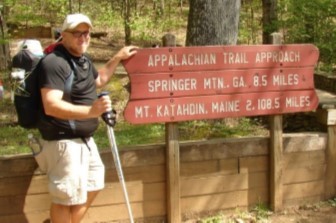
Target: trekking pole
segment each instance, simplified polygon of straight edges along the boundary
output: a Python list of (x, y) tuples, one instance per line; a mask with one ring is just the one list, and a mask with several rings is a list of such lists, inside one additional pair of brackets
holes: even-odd
[[(123, 173), (119, 156), (113, 128), (115, 124), (115, 116), (116, 114), (114, 110), (113, 111), (107, 112), (102, 115), (102, 118), (106, 124), (107, 128), (108, 136), (115, 165), (119, 180), (120, 184), (121, 184), (126, 204), (130, 220), (131, 223), (134, 223), (134, 221), (130, 204), (127, 191)], [(100, 97), (108, 94), (107, 92), (103, 92), (97, 97)]]

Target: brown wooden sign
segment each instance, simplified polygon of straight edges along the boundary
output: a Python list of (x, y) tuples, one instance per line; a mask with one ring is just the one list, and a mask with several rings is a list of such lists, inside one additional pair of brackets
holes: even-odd
[(186, 71), (204, 71), (213, 70), (253, 68), (265, 68), (309, 66), (314, 66), (319, 56), (319, 51), (314, 45), (308, 44), (292, 44), (290, 45), (263, 45), (219, 46), (193, 47), (167, 47), (159, 48), (141, 49), (138, 53), (128, 60), (123, 62), (124, 67), (129, 74), (140, 73), (177, 72)]
[(187, 72), (173, 73), (138, 74), (130, 75), (131, 89), (130, 99), (145, 99), (171, 97), (193, 96), (202, 95), (231, 94), (249, 92), (274, 91), (296, 90), (305, 89), (314, 89), (313, 67), (304, 67), (302, 68), (288, 68), (246, 69), (234, 70), (212, 71)]
[(219, 118), (264, 115), (309, 111), (316, 109), (318, 103), (318, 99), (314, 89), (314, 83), (313, 72), (319, 53), (316, 47), (310, 44), (296, 44), (292, 45), (272, 45), (193, 47), (184, 47), (140, 49), (136, 55), (123, 63), (130, 77), (131, 87), (130, 100), (127, 105), (124, 114), (126, 120), (134, 124), (164, 122), (172, 122), (201, 119), (215, 119)]
[(315, 90), (307, 90), (303, 91), (268, 92), (244, 94), (218, 95), (194, 97), (172, 98), (168, 98), (145, 100), (135, 100), (129, 102), (124, 114), (125, 118), (130, 122), (135, 124), (161, 122), (173, 122), (189, 120), (206, 119), (215, 119), (229, 117), (238, 117), (288, 113), (308, 111), (314, 110), (318, 104), (318, 99), (315, 94)]

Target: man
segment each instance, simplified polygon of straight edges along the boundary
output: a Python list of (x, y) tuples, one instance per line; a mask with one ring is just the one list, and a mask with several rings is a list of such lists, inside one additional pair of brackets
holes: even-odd
[[(97, 72), (92, 63), (84, 54), (89, 46), (92, 24), (89, 18), (82, 14), (71, 14), (66, 17), (62, 29), (62, 41), (55, 47), (54, 52), (50, 53), (43, 59), (40, 68), (39, 82), (41, 89), (41, 94), (44, 113), (39, 124), (39, 130), (43, 138), (42, 143), (43, 149), (38, 158), (44, 162), (44, 167), (49, 179), (49, 191), (52, 198), (50, 213), (52, 223), (76, 223), (80, 222), (99, 191), (104, 188), (104, 167), (92, 136), (98, 125), (98, 119), (102, 114), (111, 110), (111, 100), (107, 95), (97, 99), (96, 89), (105, 86), (110, 79), (120, 61), (129, 58), (136, 53), (137, 47), (132, 46), (124, 47)], [(73, 69), (75, 76), (72, 83), (70, 96), (65, 94), (65, 83)], [(75, 68), (71, 67), (71, 61), (75, 61)]]

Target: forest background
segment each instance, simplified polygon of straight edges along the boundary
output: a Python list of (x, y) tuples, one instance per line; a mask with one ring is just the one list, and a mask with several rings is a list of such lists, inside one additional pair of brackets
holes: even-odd
[[(3, 18), (9, 30), (2, 35), (2, 42), (12, 38), (7, 34), (16, 29), (42, 25), (56, 27), (60, 27), (65, 15), (70, 13), (81, 12), (88, 15), (94, 22), (96, 31), (107, 31), (112, 41), (123, 40), (125, 45), (134, 44), (145, 46), (161, 43), (161, 38), (164, 34), (169, 32), (179, 37), (178, 44), (185, 45), (185, 36), (187, 31), (189, 8), (189, 1), (182, 0), (86, 0), (4, 0), (0, 7)], [(336, 62), (336, 20), (336, 0), (242, 0), (239, 15), (239, 31), (237, 44), (262, 44), (263, 33), (271, 30), (282, 33), (284, 43), (313, 43), (320, 49), (320, 60), (323, 64), (322, 69), (330, 71)], [(224, 1), (203, 1), (211, 7)], [(268, 20), (263, 20), (268, 16), (272, 17)], [(273, 8), (268, 7), (273, 4)], [(209, 17), (214, 16), (209, 13)]]

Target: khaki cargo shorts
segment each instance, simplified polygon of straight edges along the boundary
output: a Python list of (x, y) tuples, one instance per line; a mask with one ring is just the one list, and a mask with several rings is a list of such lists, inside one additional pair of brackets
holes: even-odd
[(105, 169), (96, 145), (92, 137), (90, 138), (86, 138), (87, 144), (81, 139), (71, 139), (50, 141), (40, 140), (43, 148), (42, 151), (35, 156), (41, 170), (46, 173), (49, 181), (48, 187), (53, 203), (64, 205), (73, 205), (84, 204), (87, 199), (87, 192), (100, 190), (104, 188)]

